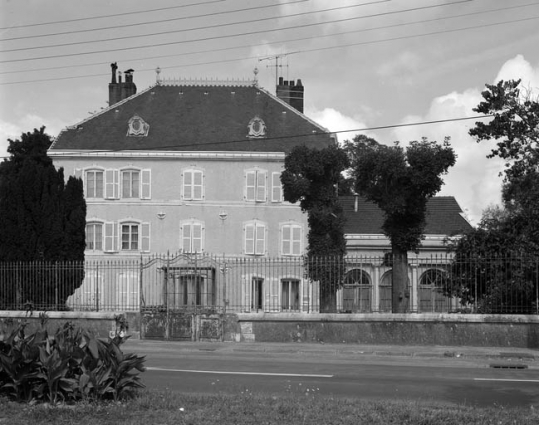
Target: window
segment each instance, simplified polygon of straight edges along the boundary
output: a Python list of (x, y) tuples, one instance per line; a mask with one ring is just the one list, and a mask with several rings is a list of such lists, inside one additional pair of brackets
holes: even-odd
[(245, 177), (246, 181), (245, 192), (245, 200), (249, 201), (264, 202), (266, 201), (266, 178), (267, 172), (264, 170), (251, 170), (246, 172)]
[(356, 313), (360, 312), (362, 313), (371, 311), (371, 293), (372, 289), (370, 276), (365, 270), (359, 269), (352, 269), (346, 273), (344, 280), (343, 295), (343, 309), (345, 312)]
[(299, 280), (295, 279), (282, 279), (281, 305), (284, 312), (286, 310), (291, 311), (300, 311), (300, 284)]
[(139, 224), (122, 224), (121, 229), (121, 250), (127, 250), (138, 251), (139, 247)]
[(302, 227), (299, 225), (291, 224), (281, 226), (281, 249), (282, 255), (292, 256), (293, 255), (298, 256), (302, 254), (301, 244), (302, 238)]
[(122, 176), (122, 198), (139, 198), (140, 180), (140, 172), (137, 170), (123, 170), (121, 174)]
[(257, 311), (263, 309), (263, 285), (264, 279), (257, 277), (253, 277), (251, 283), (251, 310)]
[(85, 178), (86, 188), (86, 198), (103, 198), (104, 178), (104, 174), (102, 170), (89, 170), (85, 172), (86, 180)]
[(200, 170), (186, 170), (183, 174), (183, 199), (190, 200), (202, 200), (204, 196), (203, 185), (203, 172)]
[(204, 240), (203, 236), (204, 230), (203, 223), (195, 220), (188, 221), (180, 223), (181, 237), (181, 248), (184, 253), (193, 253), (202, 252), (204, 248), (203, 244)]
[(436, 269), (428, 269), (420, 277), (418, 290), (419, 292), (419, 312), (446, 312), (450, 310), (451, 306), (451, 298), (444, 296), (443, 290), (447, 283), (447, 276), (445, 271)]
[(149, 223), (120, 223), (120, 249), (123, 251), (149, 251)]
[(103, 223), (88, 223), (86, 226), (86, 250), (97, 251), (103, 251)]
[(264, 255), (266, 250), (266, 227), (263, 223), (256, 221), (246, 224), (244, 228), (245, 242), (245, 246), (244, 250), (245, 254), (254, 255)]
[(272, 196), (271, 201), (274, 202), (282, 202), (283, 198), (282, 191), (282, 186), (280, 178), (281, 174), (280, 172), (273, 172), (272, 175)]

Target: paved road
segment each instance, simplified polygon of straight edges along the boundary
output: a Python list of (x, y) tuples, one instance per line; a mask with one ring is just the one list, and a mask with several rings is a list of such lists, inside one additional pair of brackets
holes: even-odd
[[(401, 349), (380, 350), (376, 352), (350, 350), (317, 349), (318, 347), (299, 348), (293, 345), (263, 346), (242, 349), (241, 344), (236, 347), (184, 345), (187, 343), (153, 343), (144, 341), (134, 344), (128, 343), (124, 350), (146, 354), (148, 371), (143, 374), (143, 382), (149, 387), (185, 392), (208, 393), (260, 392), (282, 395), (290, 393), (304, 394), (308, 396), (327, 396), (368, 399), (406, 399), (452, 403), (463, 403), (484, 406), (499, 404), (509, 406), (539, 406), (539, 368), (534, 358), (526, 357), (529, 353), (516, 353), (511, 357), (504, 355), (495, 356), (488, 352), (482, 356), (449, 356), (445, 350), (443, 356), (411, 356)], [(496, 369), (489, 366), (494, 365), (521, 367), (526, 364), (526, 369)]]

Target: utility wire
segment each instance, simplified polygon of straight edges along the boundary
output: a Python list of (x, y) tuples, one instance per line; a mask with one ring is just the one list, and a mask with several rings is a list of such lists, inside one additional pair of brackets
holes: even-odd
[[(400, 124), (386, 125), (382, 126), (358, 128), (345, 130), (309, 133), (293, 135), (287, 135), (276, 137), (269, 137), (264, 139), (265, 141), (289, 139), (302, 137), (323, 136), (329, 136), (340, 133), (361, 132), (385, 129), (389, 129), (402, 127), (419, 126), (462, 121), (477, 119), (483, 119), (493, 117), (493, 113), (488, 115), (485, 115), (469, 117), (462, 117), (438, 120), (434, 120)], [(161, 146), (153, 149), (145, 148), (141, 148), (107, 150), (95, 150), (87, 151), (84, 153), (103, 153), (112, 152), (135, 151), (139, 150), (144, 151), (170, 149), (178, 147), (197, 147), (207, 145), (222, 145), (236, 143), (248, 142), (253, 141), (250, 139), (240, 139), (236, 140), (222, 141), (206, 143), (199, 143), (180, 145), (173, 145)], [(10, 158), (5, 156), (0, 158)]]
[[(273, 43), (287, 43), (310, 40), (317, 38), (325, 38), (356, 33), (368, 32), (376, 30), (393, 28), (427, 23), (489, 13), (534, 6), (538, 6), (539, 3), (529, 3), (524, 5), (512, 6), (454, 15), (434, 18), (416, 21), (387, 25), (356, 30), (344, 31), (334, 33), (276, 41)], [(130, 60), (136, 61), (165, 58), (225, 51), (257, 47), (266, 45), (265, 42), (260, 44), (255, 44), (227, 47), (216, 49), (201, 50), (168, 55), (149, 56), (134, 58)], [(74, 65), (69, 65), (49, 67), (36, 68), (14, 71), (0, 71), (0, 75), (5, 74), (37, 72), (60, 69), (85, 67), (101, 65), (106, 65), (110, 62), (97, 62)]]
[(192, 3), (184, 5), (165, 7), (152, 9), (148, 9), (140, 11), (123, 12), (121, 13), (104, 15), (89, 17), (80, 18), (65, 20), (53, 21), (20, 25), (16, 25), (5, 27), (0, 28), (0, 30), (5, 30), (23, 28), (40, 26), (61, 24), (63, 23), (78, 22), (106, 18), (131, 15), (144, 13), (145, 14), (158, 11), (170, 10), (175, 9), (217, 3), (225, 2), (227, 0), (212, 0), (196, 3)]
[[(214, 36), (189, 40), (141, 45), (111, 49), (66, 54), (52, 55), (39, 57), (16, 59), (0, 61), (2, 63), (24, 62), (26, 61), (78, 56), (129, 50), (167, 46), (196, 42), (252, 35), (263, 33), (276, 32), (280, 32), (285, 30), (303, 28), (324, 25), (331, 23), (336, 23), (369, 18), (391, 15), (420, 10), (443, 7), (450, 5), (469, 2), (473, 0), (460, 0), (449, 3), (412, 8), (403, 10), (386, 12), (328, 21), (271, 29), (254, 31), (236, 34)], [(184, 30), (170, 31), (173, 32), (191, 31), (195, 29), (184, 29)], [(245, 21), (250, 23), (255, 21)], [(266, 18), (269, 19), (276, 19), (274, 18)]]
[[(215, 12), (197, 15), (185, 16), (177, 18), (171, 18), (158, 20), (148, 21), (137, 23), (110, 26), (94, 28), (68, 31), (52, 33), (36, 35), (31, 35), (16, 37), (0, 39), (0, 41), (9, 41), (34, 38), (38, 38), (62, 35), (74, 34), (99, 31), (111, 29), (116, 29), (125, 28), (143, 25), (149, 25), (157, 23), (173, 22), (174, 21), (196, 19), (206, 17), (222, 15), (234, 13), (278, 7), (284, 5), (286, 5), (305, 2), (310, 0), (294, 0), (285, 3), (275, 4), (239, 9)], [(41, 46), (45, 48), (50, 46)], [(99, 41), (107, 41), (105, 40), (96, 40)], [(383, 0), (387, 2), (391, 0)]]
[[(345, 44), (341, 45), (317, 48), (287, 52), (286, 55), (306, 53), (317, 51), (330, 50), (340, 48), (354, 47), (362, 45), (379, 44), (379, 43), (402, 40), (439, 34), (450, 33), (481, 28), (522, 22), (539, 19), (539, 16), (507, 21), (489, 24), (477, 25), (449, 30), (435, 31), (427, 33), (389, 38), (385, 39), (362, 42)], [(74, 79), (106, 76), (111, 74), (100, 73), (98, 74), (88, 74), (79, 76), (65, 77), (61, 77), (46, 79), (20, 81), (12, 82), (0, 83), (0, 85), (7, 85), (31, 83)], [(160, 69), (172, 69), (221, 63), (227, 63), (247, 60), (258, 59), (257, 55), (248, 57), (236, 58), (231, 59), (192, 63), (182, 65), (166, 67)], [(149, 72), (152, 70), (143, 70), (139, 72)]]
[[(317, 10), (313, 11), (302, 12), (286, 15), (274, 16), (228, 23), (217, 24), (202, 26), (191, 28), (187, 28), (142, 34), (133, 35), (118, 37), (106, 38), (98, 40), (88, 40), (68, 43), (44, 45), (21, 48), (10, 49), (4, 50), (0, 50), (0, 53), (34, 50), (38, 49), (62, 47), (87, 44), (91, 44), (111, 41), (130, 40), (138, 38), (187, 32), (220, 28), (238, 25), (256, 23), (286, 18), (304, 16), (319, 13), (340, 10), (349, 9), (377, 3), (390, 1), (392, 0), (382, 0), (368, 3), (364, 3), (348, 6), (343, 6)], [(187, 19), (191, 19), (188, 17), (180, 17), (162, 21), (173, 21)], [(305, 0), (298, 0), (283, 4), (302, 2)], [(471, 0), (460, 0), (455, 3), (467, 2)], [(260, 7), (249, 8), (244, 10), (260, 9)], [(275, 5), (270, 6), (274, 7)]]

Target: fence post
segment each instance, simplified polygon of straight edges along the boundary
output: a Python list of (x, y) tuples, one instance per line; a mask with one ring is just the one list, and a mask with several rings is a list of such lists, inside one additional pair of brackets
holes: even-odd
[(100, 284), (99, 273), (99, 262), (96, 266), (96, 274), (95, 278), (96, 284), (96, 311), (99, 312), (99, 308), (100, 308), (99, 304), (100, 300), (100, 292), (99, 288)]

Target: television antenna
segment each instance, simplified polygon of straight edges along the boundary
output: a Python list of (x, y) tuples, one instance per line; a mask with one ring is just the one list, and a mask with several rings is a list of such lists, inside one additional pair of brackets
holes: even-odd
[(274, 61), (274, 63), (273, 64), (269, 64), (265, 67), (269, 68), (270, 67), (275, 68), (275, 87), (277, 87), (280, 74), (279, 70), (283, 68), (283, 66), (287, 68), (288, 68), (288, 64), (287, 62), (284, 66), (282, 63), (283, 62), (283, 58), (287, 57), (290, 53), (286, 53), (284, 54), (280, 54), (272, 56), (263, 57), (258, 59), (258, 62), (267, 61)]

